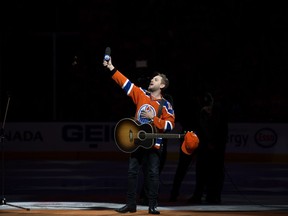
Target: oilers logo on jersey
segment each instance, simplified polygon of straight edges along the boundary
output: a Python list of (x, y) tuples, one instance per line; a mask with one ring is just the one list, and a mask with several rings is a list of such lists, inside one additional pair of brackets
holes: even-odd
[(150, 121), (150, 119), (141, 117), (141, 112), (146, 111), (148, 111), (153, 112), (153, 116), (157, 115), (156, 114), (156, 112), (154, 108), (154, 107), (149, 104), (143, 104), (138, 111), (137, 115), (137, 119), (140, 123), (141, 124), (149, 123)]

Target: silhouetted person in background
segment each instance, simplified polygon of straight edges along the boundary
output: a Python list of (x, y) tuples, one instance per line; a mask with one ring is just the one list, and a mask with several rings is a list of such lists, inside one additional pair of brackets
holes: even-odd
[(202, 96), (200, 96), (200, 103), (201, 107), (199, 119), (199, 127), (197, 131), (197, 134), (200, 140), (199, 146), (196, 152), (195, 172), (196, 176), (196, 183), (193, 195), (188, 201), (189, 203), (194, 204), (201, 204), (204, 197), (207, 204), (221, 204), (221, 195), (223, 187), (225, 175), (224, 167), (225, 153), (228, 131), (228, 121), (223, 108), (220, 103), (217, 103), (211, 93), (206, 93)]
[[(170, 192), (170, 196), (169, 201), (172, 202), (176, 202), (180, 193), (181, 186), (184, 179), (191, 166), (195, 161), (195, 157), (197, 150), (197, 149), (194, 151), (188, 154), (184, 152), (183, 152), (182, 148), (182, 144), (181, 144), (183, 140), (180, 141), (179, 150), (178, 162), (177, 166), (173, 181), (172, 188)], [(198, 131), (196, 131), (198, 123), (199, 109), (199, 105), (197, 101), (198, 101), (196, 95), (195, 95), (191, 97), (191, 102), (190, 100), (189, 105), (190, 106), (186, 105), (183, 107), (181, 107), (181, 112), (179, 112), (178, 117), (180, 123), (182, 128), (182, 133), (187, 133), (187, 131), (195, 131), (196, 135)], [(189, 113), (189, 115), (186, 114)]]
[(178, 162), (169, 201), (173, 202), (177, 201), (182, 182), (189, 170), (190, 165), (195, 162), (196, 183), (192, 197), (188, 199), (188, 203), (195, 204), (201, 204), (203, 196), (206, 195), (204, 200), (208, 203), (218, 204), (221, 203), (221, 196), (224, 180), (224, 162), (226, 143), (228, 132), (228, 124), (225, 112), (220, 103), (216, 103), (211, 93), (205, 93), (197, 98), (200, 110), (198, 113), (198, 117), (192, 119), (196, 121), (195, 124), (191, 121), (192, 126), (200, 141), (197, 149), (191, 154), (186, 154), (180, 149)]

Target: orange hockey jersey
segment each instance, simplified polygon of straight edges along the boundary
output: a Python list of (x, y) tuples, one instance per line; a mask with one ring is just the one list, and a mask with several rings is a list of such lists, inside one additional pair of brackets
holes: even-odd
[[(172, 130), (175, 126), (175, 117), (173, 108), (170, 102), (166, 100), (164, 100), (162, 111), (160, 118), (157, 115), (161, 100), (153, 100), (151, 96), (149, 91), (137, 86), (121, 73), (117, 69), (111, 78), (125, 91), (127, 95), (131, 97), (136, 107), (135, 119), (142, 124), (149, 123), (150, 119), (140, 117), (143, 110), (148, 110), (152, 111), (154, 115), (153, 124), (157, 128), (159, 132), (168, 132)], [(156, 138), (154, 147), (158, 149), (160, 148), (162, 142), (162, 138)]]

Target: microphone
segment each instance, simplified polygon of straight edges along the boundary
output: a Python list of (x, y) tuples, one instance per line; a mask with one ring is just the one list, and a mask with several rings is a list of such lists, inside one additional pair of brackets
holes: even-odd
[(111, 48), (110, 47), (106, 47), (105, 51), (104, 58), (105, 61), (109, 61), (111, 57), (110, 58), (111, 54)]

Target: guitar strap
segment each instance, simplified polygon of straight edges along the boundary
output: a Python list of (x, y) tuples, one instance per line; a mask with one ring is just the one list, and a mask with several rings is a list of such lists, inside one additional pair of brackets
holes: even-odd
[[(162, 98), (160, 102), (160, 104), (158, 110), (157, 116), (159, 119), (162, 113), (162, 109), (165, 101), (166, 100)], [(164, 140), (166, 139), (163, 139), (164, 143), (165, 141)], [(163, 142), (162, 145), (163, 147)]]
[[(159, 172), (160, 174), (164, 166), (166, 161), (167, 149), (167, 142), (168, 140), (164, 138), (163, 137), (161, 146), (160, 163)], [(162, 109), (165, 101), (166, 100), (162, 98), (160, 102), (160, 104), (158, 110), (157, 117), (159, 117), (159, 119), (162, 113)]]
[(162, 109), (165, 101), (166, 100), (162, 98), (160, 102), (160, 104), (158, 110), (157, 117), (159, 117), (159, 119), (162, 113)]

